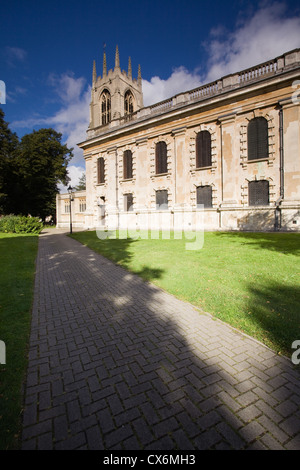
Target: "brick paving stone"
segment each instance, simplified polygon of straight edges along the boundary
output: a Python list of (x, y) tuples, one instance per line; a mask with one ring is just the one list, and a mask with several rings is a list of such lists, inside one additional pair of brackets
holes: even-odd
[(23, 443), (22, 448), (24, 450), (36, 450), (37, 448), (37, 439), (35, 438), (33, 439), (27, 440)]
[(281, 421), (282, 421), (282, 416), (273, 408), (266, 403), (261, 400), (260, 400), (256, 402), (257, 409), (258, 407), (263, 413), (275, 422), (278, 423)]
[(43, 434), (43, 435), (38, 437), (38, 444), (37, 449), (40, 450), (53, 450), (54, 447), (53, 446), (52, 434), (50, 431), (49, 433)]
[(297, 416), (293, 415), (286, 419), (281, 423), (279, 425), (285, 432), (291, 436), (299, 435), (300, 433), (300, 420)]
[(222, 420), (221, 416), (214, 410), (212, 411), (211, 411), (205, 415), (198, 419), (197, 423), (201, 428), (203, 430), (214, 426)]
[[(269, 434), (267, 434), (261, 438), (262, 443), (270, 449), (275, 450), (284, 450), (284, 447)], [(288, 448), (288, 444), (286, 447)]]
[(146, 422), (143, 418), (139, 418), (137, 419), (132, 421), (132, 427), (134, 428), (136, 435), (138, 439), (141, 443), (143, 448), (145, 445), (149, 444), (155, 440), (153, 435), (148, 426)]
[(68, 421), (66, 415), (62, 415), (54, 418), (54, 439), (58, 442), (67, 438), (68, 436)]
[(74, 421), (73, 423), (69, 423), (69, 431), (71, 435), (74, 435), (82, 431), (84, 432), (91, 427), (98, 425), (98, 422), (95, 414), (83, 417), (80, 421)]
[(253, 403), (252, 405), (248, 406), (243, 409), (238, 411), (237, 414), (244, 422), (248, 422), (253, 420), (260, 416), (261, 416), (262, 412), (261, 410), (257, 408)]
[(35, 289), (30, 340), (28, 371), (24, 394), (22, 449), (146, 449), (150, 450), (235, 449), (300, 449), (300, 406), (299, 373), (287, 358), (283, 358), (261, 344), (184, 302), (133, 275), (65, 235), (62, 231), (54, 230), (40, 236), (36, 268)]
[(244, 393), (238, 397), (236, 397), (236, 400), (243, 406), (248, 406), (259, 400), (259, 398), (256, 394), (251, 391), (247, 391), (249, 392)]
[(147, 402), (140, 405), (139, 408), (149, 425), (151, 426), (156, 423), (158, 423), (160, 418), (156, 411), (153, 407), (151, 403)]
[(250, 442), (251, 442), (257, 439), (257, 438), (265, 433), (265, 428), (255, 421), (251, 421), (253, 422), (249, 423), (241, 429), (239, 430), (239, 434), (242, 436), (245, 441)]
[(218, 444), (224, 440), (221, 435), (222, 434), (218, 433), (216, 429), (212, 429), (202, 433), (201, 435), (194, 440), (196, 449), (201, 450), (208, 450), (212, 449)]
[(115, 445), (118, 444), (134, 435), (133, 431), (130, 425), (128, 424), (124, 425), (108, 434), (104, 436), (104, 440), (105, 448), (110, 448)]
[(100, 431), (98, 426), (94, 426), (94, 427), (87, 429), (86, 432), (87, 445), (89, 450), (105, 450), (105, 449)]
[(244, 448), (245, 444), (245, 443), (242, 437), (236, 432), (227, 423), (223, 421), (223, 422), (217, 424), (215, 428), (231, 446), (232, 450), (233, 449), (239, 450)]
[(76, 450), (80, 448), (86, 444), (86, 438), (84, 433), (80, 431), (80, 433), (70, 437), (67, 439), (56, 444), (55, 445), (55, 449), (58, 450)]
[(300, 446), (300, 437), (299, 435), (293, 439), (286, 444), (285, 448), (288, 450), (298, 450), (299, 452)]
[(175, 447), (173, 440), (168, 436), (164, 436), (163, 438), (157, 440), (153, 443), (149, 445), (145, 446), (145, 450), (163, 450), (161, 451), (168, 450), (173, 450)]
[(166, 435), (172, 431), (176, 430), (180, 427), (177, 421), (174, 417), (172, 417), (160, 422), (157, 424), (153, 426), (153, 431), (156, 437), (156, 438), (160, 438), (165, 435)]
[(265, 415), (261, 415), (257, 420), (267, 431), (283, 445), (289, 440), (289, 435), (286, 434), (283, 430), (278, 427), (276, 423), (275, 423)]
[(34, 403), (27, 405), (23, 414), (23, 423), (25, 427), (35, 424), (37, 420), (37, 405), (35, 401)]

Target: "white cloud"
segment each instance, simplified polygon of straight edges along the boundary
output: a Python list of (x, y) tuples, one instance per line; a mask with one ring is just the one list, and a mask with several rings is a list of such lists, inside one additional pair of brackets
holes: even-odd
[(143, 88), (144, 105), (148, 106), (154, 103), (161, 101), (177, 94), (178, 93), (189, 90), (195, 88), (201, 84), (201, 79), (197, 72), (190, 72), (182, 66), (175, 69), (171, 75), (167, 80), (163, 80), (156, 76), (152, 77), (150, 81), (144, 80), (142, 84)]
[(48, 78), (48, 83), (54, 87), (58, 96), (60, 97), (62, 101), (68, 104), (78, 100), (85, 86), (86, 82), (85, 78), (81, 77), (75, 79), (73, 73), (69, 72), (70, 73), (65, 73), (59, 76), (55, 74), (50, 74)]
[(208, 82), (228, 74), (236, 72), (276, 57), (290, 50), (300, 47), (300, 16), (291, 17), (286, 14), (287, 7), (284, 3), (276, 2), (271, 3), (264, 3), (262, 7), (254, 13), (253, 17), (240, 18), (239, 24), (234, 32), (230, 32), (215, 28), (211, 33), (211, 40), (206, 45), (209, 59), (208, 66), (208, 70), (205, 81)]
[(73, 147), (74, 156), (71, 163), (83, 164), (83, 152), (77, 146), (78, 142), (85, 140), (86, 136), (86, 132), (89, 122), (89, 107), (91, 91), (90, 86), (86, 87), (86, 81), (83, 77), (78, 78), (74, 78), (73, 74), (67, 73), (60, 76), (51, 75), (48, 82), (54, 87), (57, 94), (62, 101), (63, 105), (55, 115), (47, 119), (48, 123), (52, 125), (56, 130), (66, 136), (66, 143), (69, 147)]
[[(70, 179), (70, 180), (69, 184), (73, 187), (74, 187), (79, 184), (79, 179), (80, 179), (83, 173), (85, 173), (85, 168), (81, 166), (69, 165), (68, 168), (68, 172)], [(60, 184), (58, 186), (60, 193), (64, 193), (67, 192), (67, 186)]]
[(251, 16), (238, 15), (239, 20), (234, 31), (227, 31), (223, 25), (216, 25), (211, 29), (209, 39), (203, 45), (208, 57), (208, 61), (205, 75), (200, 74), (198, 69), (191, 72), (182, 66), (174, 70), (169, 78), (164, 80), (156, 76), (149, 81), (143, 80), (144, 106), (146, 106), (173, 96), (178, 93), (186, 91), (210, 82), (228, 74), (236, 72), (276, 57), (290, 50), (300, 47), (300, 16), (289, 16), (285, 4), (280, 2), (264, 2), (260, 8)]
[(49, 76), (48, 84), (54, 88), (56, 96), (58, 96), (61, 104), (60, 109), (53, 115), (48, 117), (34, 116), (26, 120), (15, 121), (11, 125), (16, 128), (30, 128), (35, 126), (52, 127), (63, 135), (64, 142), (69, 148), (73, 148), (74, 157), (71, 161), (72, 165), (78, 165), (82, 168), (84, 166), (83, 153), (77, 145), (80, 141), (84, 141), (86, 137), (86, 132), (89, 122), (89, 107), (91, 91), (91, 87), (86, 85), (86, 80), (81, 77), (77, 78), (71, 73), (66, 73), (59, 76), (53, 75)]

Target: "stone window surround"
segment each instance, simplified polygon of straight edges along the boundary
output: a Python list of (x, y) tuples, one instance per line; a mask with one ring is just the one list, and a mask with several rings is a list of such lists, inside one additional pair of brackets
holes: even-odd
[[(173, 140), (172, 138), (168, 136), (163, 136), (161, 135), (154, 139), (151, 145), (149, 155), (150, 153), (150, 177), (152, 181), (157, 177), (165, 177), (169, 180), (172, 174), (172, 152)], [(165, 142), (167, 147), (167, 173), (159, 174), (156, 173), (156, 144), (161, 141)]]
[[(96, 162), (94, 176), (94, 186), (102, 186), (107, 187), (107, 165), (106, 154), (102, 153), (96, 156)], [(100, 183), (98, 183), (98, 161), (101, 156), (104, 160), (104, 182)]]
[[(124, 183), (130, 182), (134, 184), (136, 180), (136, 146), (131, 144), (129, 144), (117, 149), (119, 150), (117, 152), (118, 170), (118, 179), (121, 186)], [(123, 159), (124, 153), (126, 150), (130, 150), (132, 155), (132, 178), (124, 179), (123, 164)]]
[(150, 205), (151, 209), (156, 209), (156, 191), (166, 190), (167, 191), (168, 199), (168, 209), (166, 210), (170, 210), (170, 206), (171, 207), (173, 202), (173, 198), (171, 190), (171, 188), (165, 185), (160, 185), (152, 189), (150, 200)]
[(210, 209), (215, 209), (218, 207), (217, 200), (218, 192), (215, 184), (212, 178), (209, 179), (197, 180), (197, 183), (193, 182), (193, 188), (191, 188), (190, 193), (190, 200), (191, 206), (197, 208), (197, 187), (202, 186), (211, 186), (212, 188), (212, 206)]
[[(215, 173), (217, 166), (217, 146), (216, 142), (217, 138), (216, 134), (217, 134), (216, 124), (208, 124), (202, 123), (191, 131), (189, 146), (190, 150), (190, 170), (191, 174), (195, 174), (200, 171), (207, 170), (211, 170), (211, 173)], [(203, 131), (208, 131), (211, 135), (211, 165), (207, 167), (196, 167), (196, 137), (198, 133)]]
[(262, 175), (258, 177), (257, 175), (253, 175), (255, 176), (245, 178), (245, 182), (241, 187), (241, 201), (243, 206), (245, 206), (250, 207), (248, 203), (248, 186), (249, 182), (256, 181), (268, 181), (269, 183), (269, 205), (275, 204), (276, 199), (275, 186), (276, 186), (273, 180), (273, 178)]
[[(275, 158), (275, 146), (274, 117), (268, 112), (257, 109), (250, 112), (245, 116), (243, 121), (240, 125), (240, 163), (243, 169), (246, 170), (247, 166), (257, 162), (266, 161), (268, 164), (268, 166), (273, 166)], [(267, 120), (268, 126), (268, 157), (259, 159), (252, 160), (248, 160), (248, 141), (247, 137), (248, 131), (248, 125), (251, 120), (258, 117), (263, 117)]]

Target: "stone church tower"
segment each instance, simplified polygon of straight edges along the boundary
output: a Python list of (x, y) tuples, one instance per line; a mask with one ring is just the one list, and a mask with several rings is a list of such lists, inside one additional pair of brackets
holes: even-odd
[(106, 53), (103, 54), (103, 69), (102, 76), (97, 77), (95, 60), (93, 64), (93, 76), (91, 97), (90, 110), (90, 118), (89, 131), (95, 131), (98, 127), (107, 125), (111, 122), (117, 119), (129, 120), (131, 115), (143, 107), (142, 82), (140, 66), (139, 66), (137, 79), (132, 78), (131, 60), (129, 56), (128, 71), (121, 71), (118, 46), (117, 45), (115, 56), (115, 67), (107, 72)]

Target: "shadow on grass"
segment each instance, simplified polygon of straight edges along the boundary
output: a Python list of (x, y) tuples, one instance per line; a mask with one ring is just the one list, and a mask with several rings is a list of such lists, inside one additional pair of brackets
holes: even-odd
[(274, 345), (277, 345), (277, 352), (280, 352), (290, 357), (292, 353), (291, 344), (296, 340), (300, 340), (300, 313), (299, 308), (300, 290), (300, 286), (285, 286), (281, 284), (273, 282), (267, 286), (261, 287), (257, 286), (248, 288), (252, 300), (248, 304), (247, 310), (253, 321), (260, 325), (264, 332), (263, 342), (270, 345), (275, 349)]
[(243, 244), (250, 245), (255, 249), (264, 249), (279, 252), (283, 254), (300, 254), (300, 233), (273, 233), (251, 232), (216, 232), (217, 236), (224, 239), (233, 240), (235, 239), (243, 241)]
[(81, 233), (77, 236), (75, 232), (71, 237), (79, 241), (91, 249), (107, 258), (111, 261), (123, 267), (140, 276), (143, 280), (150, 281), (154, 279), (158, 279), (162, 277), (164, 270), (157, 268), (151, 268), (147, 266), (143, 266), (141, 270), (133, 270), (130, 265), (134, 255), (130, 250), (131, 245), (138, 241), (131, 238), (113, 238), (114, 232), (108, 232), (105, 232), (106, 238), (97, 238), (94, 233), (85, 232), (85, 239), (82, 238)]

